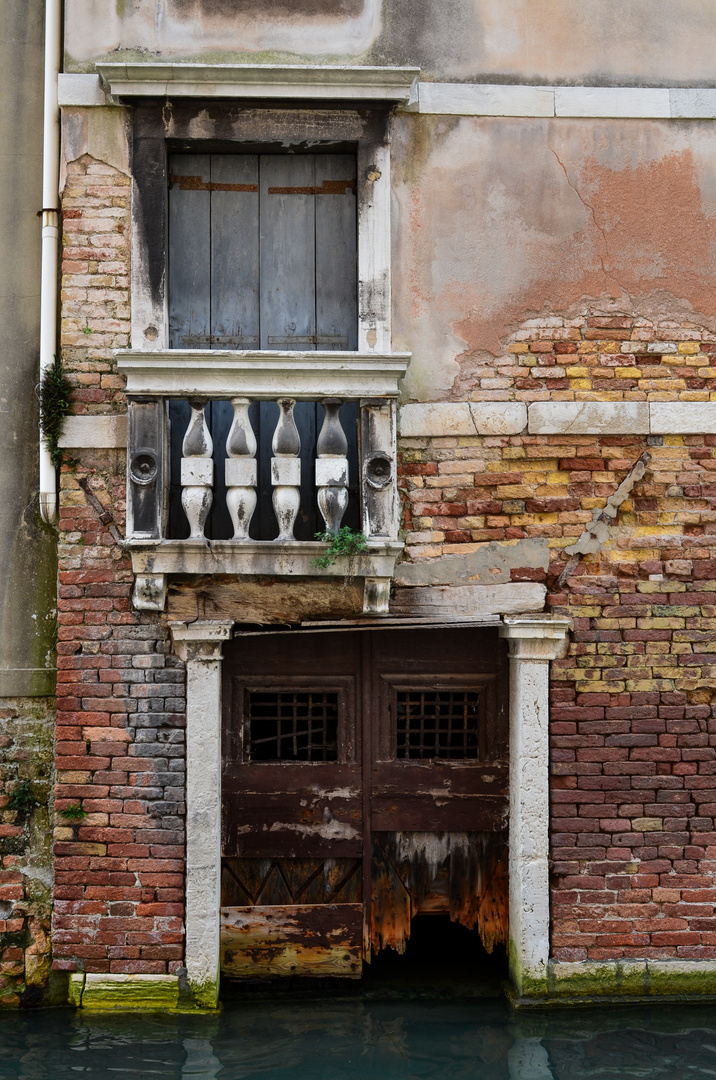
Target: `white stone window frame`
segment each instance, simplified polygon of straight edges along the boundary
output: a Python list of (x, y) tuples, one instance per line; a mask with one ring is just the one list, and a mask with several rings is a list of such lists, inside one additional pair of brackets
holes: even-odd
[[(139, 64), (99, 64), (99, 73), (115, 100), (154, 108), (157, 118), (156, 133), (161, 129), (166, 144), (192, 140), (196, 151), (213, 136), (206, 134), (213, 110), (230, 107), (233, 118), (230, 135), (213, 134), (214, 139), (234, 144), (238, 153), (243, 143), (355, 142), (357, 148), (358, 250), (358, 347), (356, 355), (384, 355), (391, 350), (391, 315), (390, 292), (391, 266), (389, 109), (395, 105), (407, 105), (416, 95), (418, 68), (275, 65)], [(134, 139), (131, 305), (132, 350), (151, 353), (168, 352), (166, 272), (158, 282), (156, 260), (162, 258), (166, 269), (167, 193), (166, 162), (155, 156), (152, 181), (156, 188), (153, 206), (148, 205), (136, 177), (144, 157), (136, 152), (145, 135), (135, 124)], [(384, 112), (386, 134), (382, 139), (371, 136), (361, 118), (368, 112)], [(184, 130), (177, 119), (182, 107), (203, 106)]]
[[(318, 392), (356, 400), (379, 421), (365, 420), (376, 446), (365, 444), (365, 454), (378, 449), (396, 464), (396, 404), (410, 354), (391, 352), (391, 247), (390, 112), (393, 105), (409, 103), (417, 69), (215, 65), (101, 65), (100, 74), (116, 99), (133, 104), (131, 283), (132, 348), (116, 352), (119, 371), (126, 376), (129, 401), (185, 397), (267, 396), (266, 372), (273, 368), (278, 396), (306, 399), (310, 385)], [(171, 150), (228, 151), (259, 145), (354, 144), (357, 158), (358, 278), (357, 349), (350, 353), (169, 349), (167, 278), (168, 242), (168, 158)], [(284, 574), (313, 574), (311, 558), (317, 553), (297, 543), (274, 546), (271, 554), (264, 545), (243, 545), (240, 558), (232, 545), (200, 544), (204, 563), (187, 562), (188, 543), (133, 535), (131, 504), (128, 508), (128, 540), (136, 576), (135, 607), (163, 610), (167, 574), (213, 572)], [(378, 516), (372, 505), (377, 499), (363, 486), (363, 527), (369, 546), (358, 572), (364, 579), (364, 610), (372, 614), (386, 614), (390, 579), (399, 552), (397, 486), (395, 477)], [(166, 458), (158, 444), (158, 458)]]

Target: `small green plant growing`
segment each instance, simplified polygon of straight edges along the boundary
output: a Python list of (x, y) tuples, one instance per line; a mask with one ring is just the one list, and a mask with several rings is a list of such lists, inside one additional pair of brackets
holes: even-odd
[(60, 358), (56, 357), (52, 365), (45, 369), (40, 384), (41, 429), (52, 460), (57, 469), (62, 465), (62, 451), (59, 446), (59, 442), (66, 418), (70, 411), (71, 384), (64, 371)]
[(320, 532), (315, 534), (315, 539), (328, 545), (326, 551), (312, 560), (312, 565), (319, 569), (326, 569), (335, 563), (338, 558), (343, 557), (351, 558), (367, 550), (367, 539), (363, 532), (356, 532), (347, 526), (342, 526), (336, 534), (329, 532)]
[(76, 822), (84, 820), (88, 816), (86, 811), (82, 807), (80, 803), (73, 804), (70, 804), (59, 811), (59, 815), (66, 819), (67, 821)]
[(30, 780), (24, 779), (17, 784), (11, 793), (9, 797), (7, 806), (9, 810), (16, 811), (29, 811), (39, 804), (33, 793)]

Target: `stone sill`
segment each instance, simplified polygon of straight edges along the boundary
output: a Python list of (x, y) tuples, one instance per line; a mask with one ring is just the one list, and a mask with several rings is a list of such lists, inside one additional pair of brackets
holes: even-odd
[(326, 395), (344, 398), (379, 397), (398, 397), (398, 381), (405, 376), (411, 353), (376, 354), (359, 352), (164, 350), (158, 351), (116, 350), (119, 371), (127, 377), (127, 394), (182, 397), (193, 396), (227, 399), (236, 396), (272, 399), (283, 395), (305, 401)]
[(204, 575), (209, 574), (274, 576), (392, 578), (396, 561), (404, 546), (401, 541), (369, 542), (367, 552), (350, 559), (343, 557), (324, 570), (312, 565), (312, 560), (326, 551), (326, 544), (312, 541), (287, 543), (271, 541), (195, 540), (145, 540), (134, 538), (126, 543), (131, 554), (133, 571), (141, 575), (186, 574)]
[(324, 65), (223, 64), (183, 63), (98, 63), (97, 69), (115, 98), (147, 97), (172, 98), (189, 97), (240, 98), (245, 99), (369, 101), (406, 104), (417, 98), (417, 79), (420, 69), (412, 67), (376, 67)]

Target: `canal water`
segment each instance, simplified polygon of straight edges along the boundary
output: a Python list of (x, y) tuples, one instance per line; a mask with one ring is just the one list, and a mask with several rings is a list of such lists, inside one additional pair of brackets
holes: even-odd
[(94, 1014), (66, 1009), (0, 1013), (0, 1080), (697, 1080), (716, 1079), (716, 1006), (654, 1006), (526, 1012), (511, 1011), (501, 991), (506, 969), (504, 954), (488, 957), (475, 934), (433, 916), (428, 921), (415, 920), (405, 956), (386, 951), (374, 959), (361, 983), (285, 983), (253, 988), (222, 987), (222, 1012), (209, 1016)]
[(282, 1080), (557, 1080), (693, 1080), (716, 1077), (716, 1007), (660, 1007), (564, 1011), (537, 1015), (514, 1014), (500, 998), (440, 999), (415, 998), (375, 1000), (365, 996), (314, 996), (299, 998), (282, 996), (228, 1000), (219, 1016), (185, 1017), (80, 1014), (61, 1010), (0, 1016), (0, 1076), (5, 1080)]

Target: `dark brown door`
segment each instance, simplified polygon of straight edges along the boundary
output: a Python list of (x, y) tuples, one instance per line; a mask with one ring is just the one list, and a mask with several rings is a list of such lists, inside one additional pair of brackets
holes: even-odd
[(222, 966), (227, 975), (360, 975), (362, 960), (387, 945), (402, 951), (415, 913), (444, 910), (467, 926), (478, 926), (487, 945), (504, 938), (507, 784), (504, 650), (494, 631), (470, 629), (285, 634), (237, 638), (227, 650), (224, 666), (224, 738), (222, 808)]

